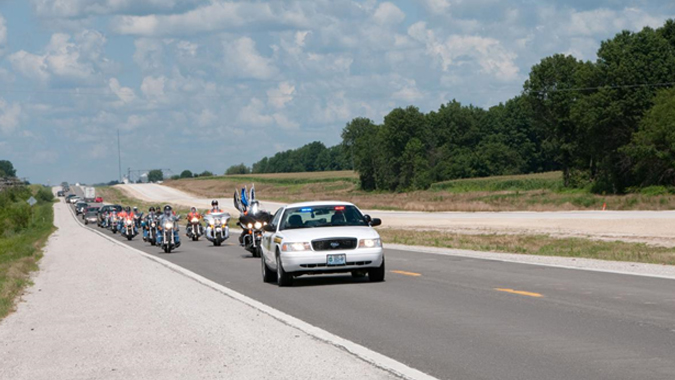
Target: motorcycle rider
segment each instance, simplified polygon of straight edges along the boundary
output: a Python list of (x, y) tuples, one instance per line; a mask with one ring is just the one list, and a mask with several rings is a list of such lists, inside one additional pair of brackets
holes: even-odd
[(197, 210), (195, 207), (191, 207), (190, 211), (187, 216), (186, 235), (187, 236), (189, 236), (188, 232), (189, 230), (190, 225), (193, 218), (196, 218), (201, 221), (203, 217)]
[(155, 207), (151, 206), (148, 211), (148, 213), (142, 221), (141, 224), (143, 228), (143, 240), (147, 242), (149, 232), (149, 228), (151, 219), (155, 217)]
[[(159, 227), (161, 230), (166, 222), (172, 222), (174, 225), (173, 233), (174, 233), (175, 248), (180, 247), (181, 243), (179, 237), (179, 228), (177, 223), (178, 219), (175, 213), (170, 205), (165, 205), (163, 214), (159, 217)], [(157, 239), (158, 245), (162, 246), (163, 233), (158, 233)]]
[[(257, 220), (261, 222), (269, 222), (270, 216), (269, 212), (261, 209), (258, 200), (252, 200), (248, 208), (245, 212), (244, 215), (252, 217)], [(244, 238), (248, 233), (248, 228), (240, 224), (242, 228), (242, 232), (239, 238), (240, 245), (244, 247)]]
[(222, 213), (223, 211), (223, 210), (219, 208), (219, 205), (217, 200), (213, 200), (211, 203), (212, 208), (210, 209), (212, 210), (207, 211), (207, 215), (214, 213)]

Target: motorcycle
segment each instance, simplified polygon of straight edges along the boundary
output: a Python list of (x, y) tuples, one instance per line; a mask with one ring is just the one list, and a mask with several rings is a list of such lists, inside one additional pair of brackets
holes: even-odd
[(116, 212), (112, 212), (109, 216), (108, 224), (110, 229), (113, 234), (115, 234), (118, 232), (119, 222), (119, 217), (118, 217)]
[(176, 236), (177, 225), (176, 224), (177, 220), (175, 221), (168, 220), (164, 220), (161, 226), (162, 241), (161, 242), (162, 247), (165, 253), (171, 253), (171, 251), (177, 247)]
[(109, 214), (107, 211), (106, 213), (102, 215), (98, 224), (99, 227), (102, 228), (108, 228), (108, 220)]
[(186, 230), (186, 235), (194, 241), (198, 241), (199, 237), (203, 235), (204, 234), (204, 230), (202, 224), (201, 226), (200, 219), (197, 217), (193, 217), (188, 223)]
[(129, 241), (133, 239), (138, 233), (135, 222), (134, 218), (128, 216), (126, 217), (125, 217), (123, 222), (121, 232), (122, 236), (126, 237)]
[(250, 252), (255, 257), (261, 257), (262, 251), (262, 239), (264, 231), (263, 230), (264, 226), (268, 224), (268, 213), (263, 213), (255, 216), (242, 215), (239, 220), (238, 224), (243, 230), (242, 243), (245, 249)]
[(145, 221), (142, 222), (142, 225), (145, 231), (144, 236), (144, 240), (148, 242), (152, 245), (156, 245), (157, 241), (158, 227), (158, 220), (156, 216), (152, 215), (147, 217)]
[(205, 216), (205, 221), (207, 226), (206, 229), (205, 237), (215, 245), (213, 246), (220, 246), (222, 242), (229, 238), (229, 227), (228, 225), (230, 217), (231, 217), (229, 213), (222, 212), (220, 213), (213, 213)]

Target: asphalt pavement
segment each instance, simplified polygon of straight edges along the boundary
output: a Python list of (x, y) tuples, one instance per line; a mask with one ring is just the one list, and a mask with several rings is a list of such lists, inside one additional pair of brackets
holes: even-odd
[(279, 288), (275, 285), (263, 283), (260, 272), (261, 262), (236, 244), (238, 231), (220, 248), (201, 240), (197, 242), (187, 241), (181, 229), (183, 244), (174, 253), (166, 254), (137, 238), (127, 244), (133, 247), (162, 258), (279, 310), (436, 377), (444, 379), (516, 379), (520, 380), (565, 379), (674, 379), (675, 375), (675, 280), (585, 271), (386, 249), (387, 275), (385, 283), (374, 283), (344, 275), (299, 277), (292, 288)]

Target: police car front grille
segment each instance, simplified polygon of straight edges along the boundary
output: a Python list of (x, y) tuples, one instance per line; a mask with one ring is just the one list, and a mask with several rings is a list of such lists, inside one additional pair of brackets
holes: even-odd
[(312, 246), (315, 251), (347, 250), (356, 249), (357, 243), (357, 238), (333, 238), (329, 239), (312, 240)]

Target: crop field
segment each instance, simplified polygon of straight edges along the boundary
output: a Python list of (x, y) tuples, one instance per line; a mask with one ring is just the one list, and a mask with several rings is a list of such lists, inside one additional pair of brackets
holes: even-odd
[(359, 189), (357, 173), (349, 171), (335, 172), (259, 174), (209, 177), (166, 181), (166, 185), (204, 197), (231, 197), (234, 190), (254, 183), (259, 199), (283, 202), (295, 202), (309, 200), (343, 200), (353, 202), (366, 209), (421, 211), (545, 211), (600, 210), (606, 205), (607, 210), (675, 210), (675, 197), (673, 189), (654, 187), (643, 189), (639, 192), (622, 195), (605, 195), (593, 194), (587, 189), (568, 189), (563, 187), (561, 171), (524, 175), (504, 176), (446, 181), (433, 184), (429, 190), (397, 193), (381, 192), (366, 192)]

